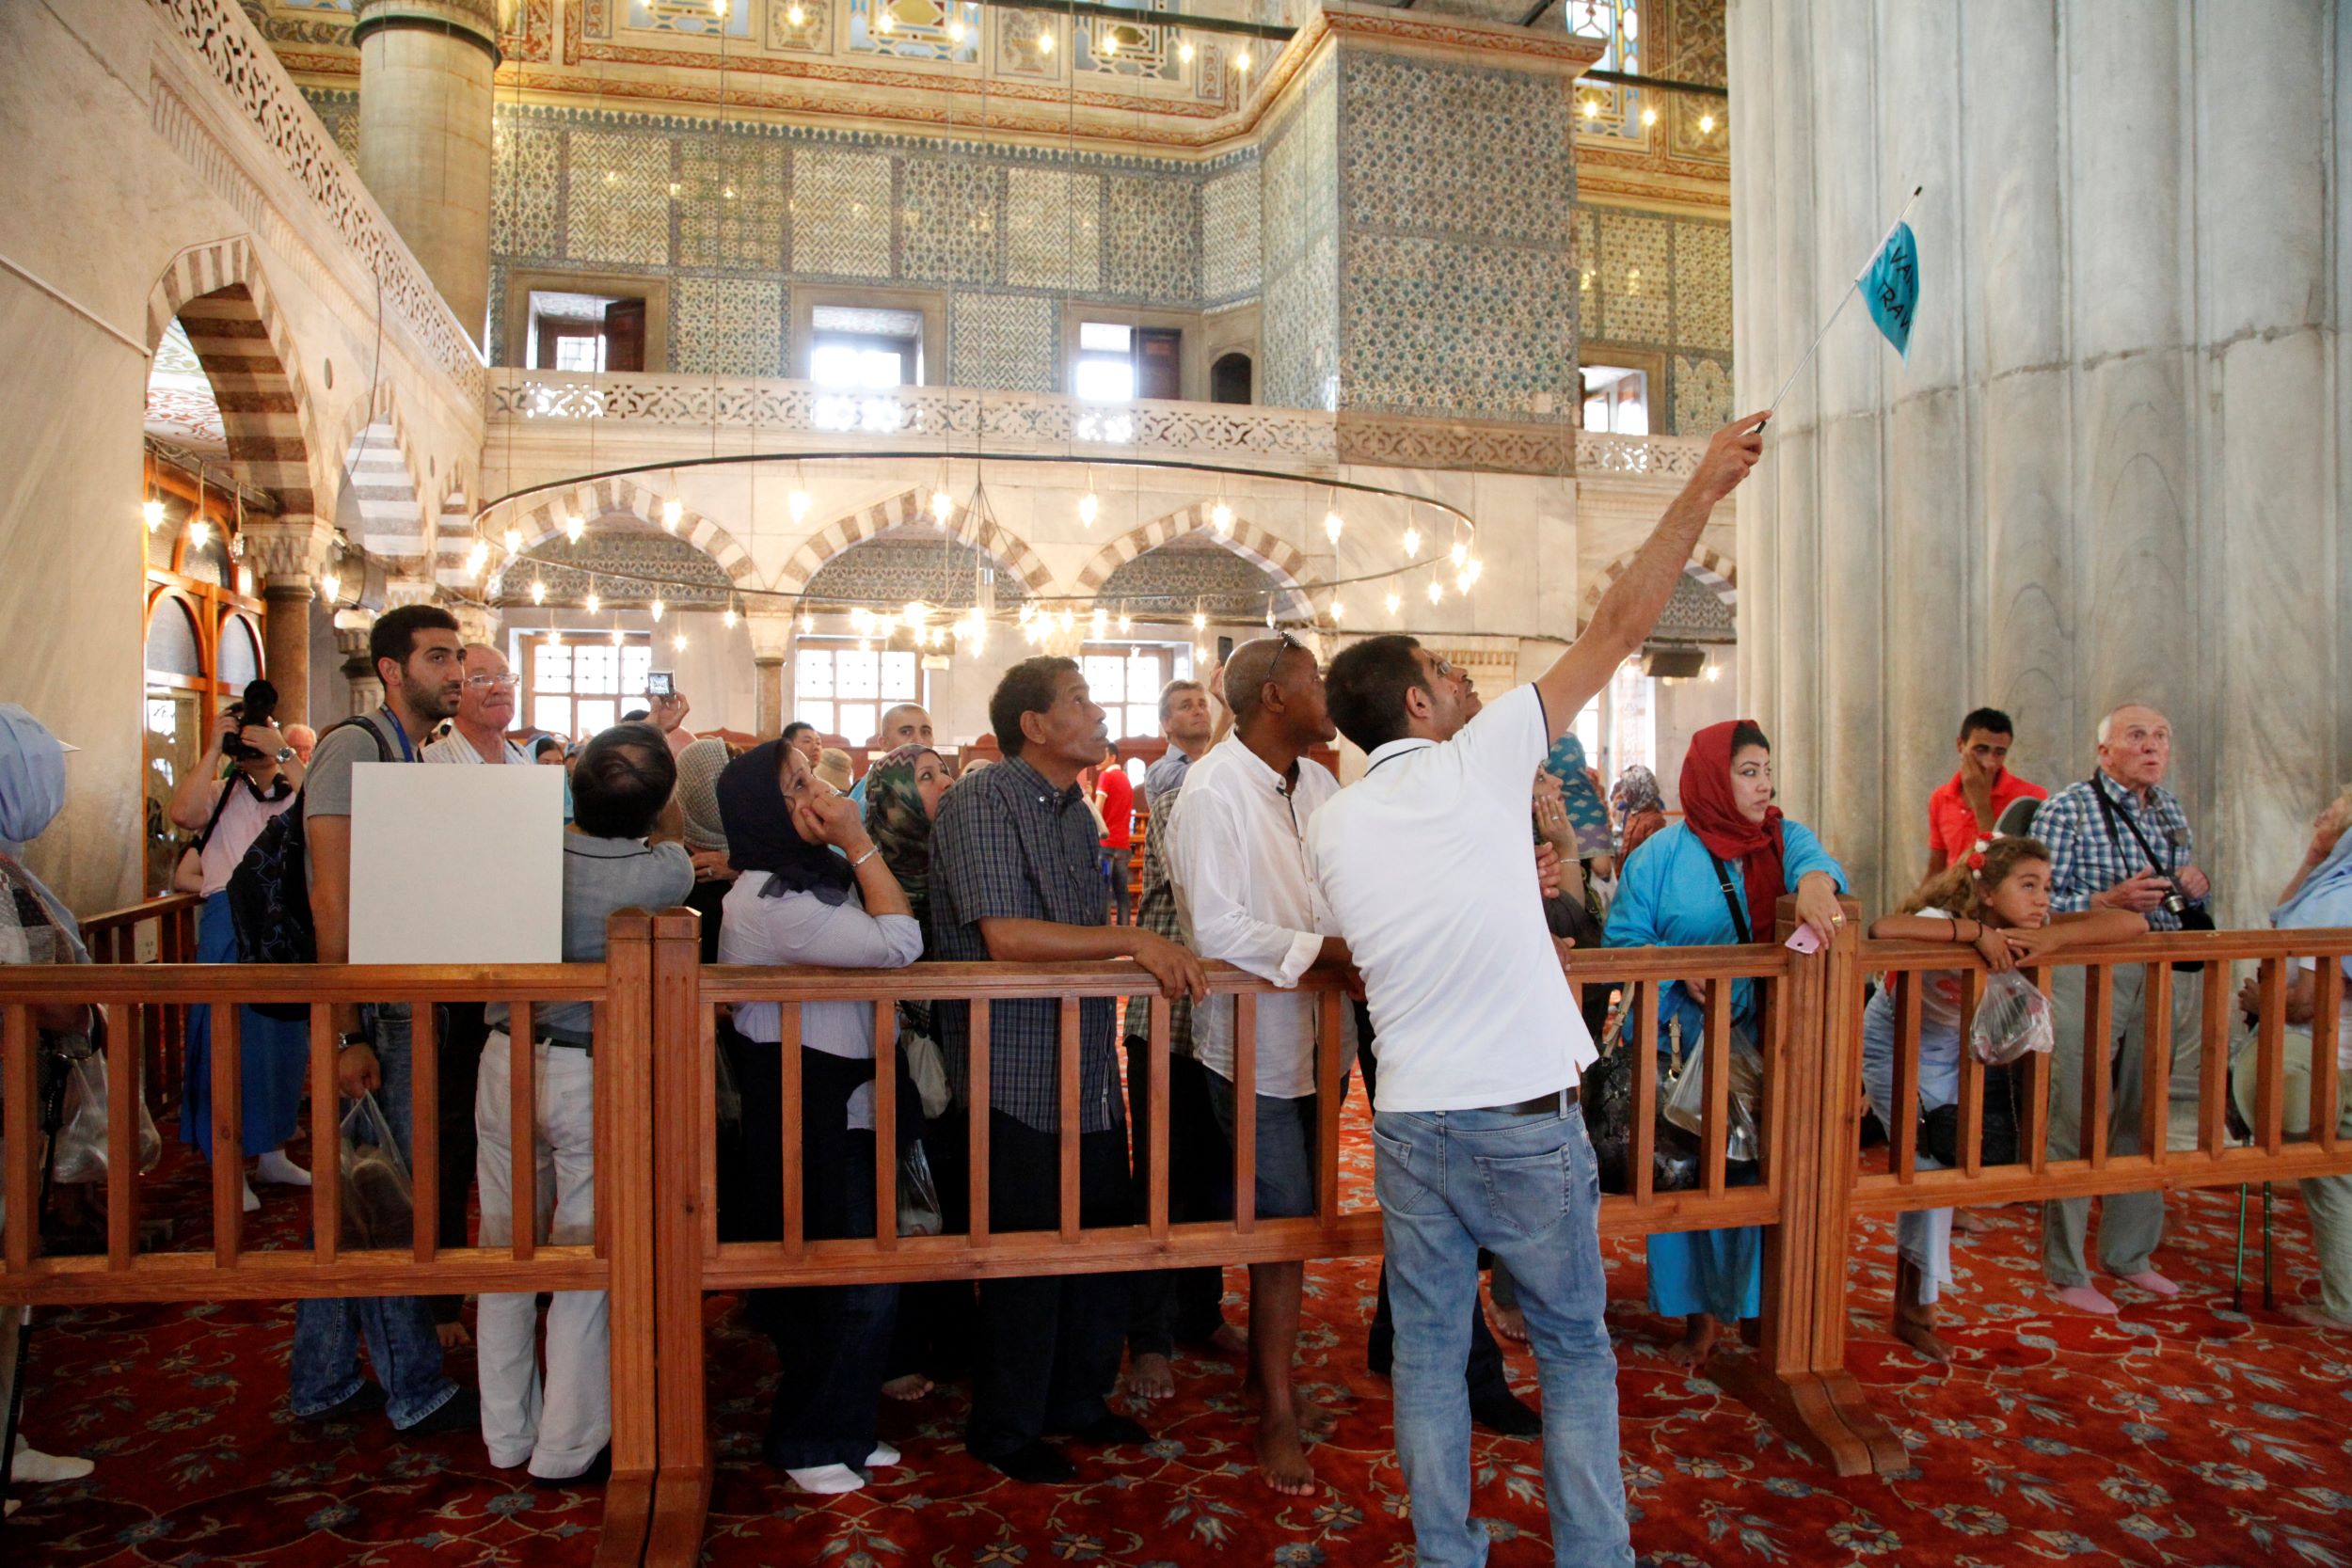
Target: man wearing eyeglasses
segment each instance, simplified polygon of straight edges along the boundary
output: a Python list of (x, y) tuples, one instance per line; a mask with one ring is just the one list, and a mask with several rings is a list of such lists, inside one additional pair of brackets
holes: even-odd
[(420, 758), (427, 763), (458, 765), (501, 764), (529, 765), (531, 754), (506, 735), (516, 710), (518, 682), (504, 657), (490, 644), (474, 642), (464, 645), (463, 686), (452, 734), (423, 748)]

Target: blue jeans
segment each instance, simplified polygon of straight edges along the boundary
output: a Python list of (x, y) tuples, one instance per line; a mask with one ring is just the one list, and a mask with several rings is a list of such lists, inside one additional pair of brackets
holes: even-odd
[[(290, 1363), (290, 1406), (296, 1417), (320, 1415), (358, 1394), (363, 1384), (358, 1348), (364, 1338), (369, 1360), (387, 1394), (387, 1414), (395, 1429), (406, 1429), (440, 1409), (458, 1390), (442, 1372), (442, 1352), (427, 1301), (418, 1297), (372, 1297), (349, 1299), (304, 1299), (297, 1304), (295, 1335)], [(411, 1061), (409, 1008), (401, 1006), (362, 1008), (362, 1020), (379, 1060), (382, 1082), (375, 1093), (404, 1156), (413, 1164), (410, 1102)], [(424, 1215), (417, 1223), (432, 1226), (435, 1216)], [(321, 1150), (314, 1158), (335, 1157)]]
[(1579, 1111), (1564, 1115), (1523, 1117), (1486, 1111), (1375, 1114), (1375, 1171), (1395, 1320), (1393, 1415), (1400, 1465), (1409, 1489), (1420, 1568), (1478, 1568), (1486, 1557), (1486, 1528), (1470, 1520), (1470, 1404), (1463, 1374), (1481, 1246), (1509, 1267), (1539, 1366), (1547, 1497), (1558, 1568), (1630, 1568), (1632, 1561), (1619, 1457), (1615, 1362), (1604, 1323), (1605, 1281), (1597, 1246), (1598, 1169)]
[[(1289, 1100), (1262, 1094), (1255, 1096), (1255, 1213), (1262, 1218), (1307, 1217), (1316, 1212), (1315, 1168), (1318, 1101), (1314, 1094)], [(1211, 1103), (1226, 1141), (1224, 1154), (1230, 1170), (1235, 1140), (1237, 1093), (1232, 1082), (1214, 1069), (1203, 1069)]]

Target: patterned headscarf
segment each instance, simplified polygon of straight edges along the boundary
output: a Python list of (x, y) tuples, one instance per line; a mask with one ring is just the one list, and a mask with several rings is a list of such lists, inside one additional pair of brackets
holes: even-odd
[(921, 757), (937, 754), (931, 748), (907, 744), (893, 751), (871, 768), (866, 779), (866, 829), (908, 897), (915, 917), (927, 926), (932, 824), (914, 777)]
[(1644, 811), (1663, 811), (1662, 792), (1654, 772), (1646, 767), (1635, 763), (1628, 767), (1620, 776), (1613, 792), (1613, 800), (1621, 815), (1629, 816)]
[(40, 721), (17, 704), (0, 704), (0, 846), (18, 847), (35, 840), (63, 808), (66, 794), (64, 747)]
[(676, 792), (683, 818), (685, 841), (691, 849), (726, 851), (727, 843), (718, 803), (717, 782), (729, 761), (727, 742), (715, 736), (692, 741), (678, 753)]

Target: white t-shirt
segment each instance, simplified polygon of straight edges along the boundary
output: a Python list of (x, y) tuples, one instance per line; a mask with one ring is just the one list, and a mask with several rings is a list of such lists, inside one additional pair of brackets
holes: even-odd
[(1320, 809), (1307, 828), (1311, 867), (1364, 979), (1376, 1041), (1379, 1112), (1435, 1111), (1509, 1105), (1575, 1085), (1596, 1054), (1551, 942), (1534, 870), (1533, 781), (1551, 741), (1540, 696), (1531, 684), (1502, 695), (1447, 743), (1400, 739), (1373, 752), (1366, 774)]

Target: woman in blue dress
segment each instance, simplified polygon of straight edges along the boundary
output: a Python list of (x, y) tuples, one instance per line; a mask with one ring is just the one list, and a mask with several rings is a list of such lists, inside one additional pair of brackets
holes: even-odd
[[(1652, 834), (1624, 864), (1604, 936), (1609, 946), (1696, 946), (1772, 940), (1778, 898), (1795, 893), (1798, 918), (1825, 942), (1844, 920), (1836, 896), (1847, 890), (1843, 871), (1809, 831), (1774, 807), (1770, 744), (1753, 721), (1710, 725), (1694, 734), (1679, 777), (1683, 820)], [(1686, 1318), (1686, 1334), (1669, 1357), (1693, 1367), (1704, 1363), (1724, 1325), (1760, 1313), (1760, 1227), (1656, 1235), (1648, 1239), (1649, 1306), (1658, 1314)], [(1705, 980), (1677, 981), (1659, 990), (1661, 1063), (1677, 1019), (1688, 1050), (1702, 1041)], [(1754, 1034), (1759, 1000), (1753, 981), (1733, 981), (1732, 1023)]]

